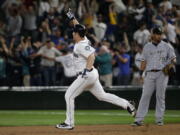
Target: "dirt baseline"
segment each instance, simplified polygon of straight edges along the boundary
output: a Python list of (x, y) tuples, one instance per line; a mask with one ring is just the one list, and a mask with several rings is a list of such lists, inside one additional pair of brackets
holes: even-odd
[(167, 124), (163, 126), (151, 125), (147, 125), (140, 127), (133, 127), (129, 125), (82, 125), (76, 126), (74, 130), (67, 130), (57, 129), (52, 126), (33, 126), (13, 127), (0, 127), (0, 135), (180, 135), (180, 124)]

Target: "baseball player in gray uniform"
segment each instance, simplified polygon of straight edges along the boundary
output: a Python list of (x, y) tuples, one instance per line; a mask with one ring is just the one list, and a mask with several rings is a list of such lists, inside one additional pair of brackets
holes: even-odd
[(176, 60), (176, 58), (174, 50), (172, 46), (168, 43), (163, 41), (162, 38), (162, 29), (159, 27), (157, 27), (152, 30), (152, 34), (151, 39), (152, 37), (152, 42), (150, 42), (145, 45), (143, 49), (142, 55), (141, 70), (141, 74), (145, 69), (146, 74), (144, 80), (142, 95), (140, 101), (137, 112), (135, 117), (135, 121), (132, 125), (136, 126), (140, 126), (143, 125), (143, 121), (148, 111), (150, 100), (155, 89), (156, 91), (156, 112), (155, 110), (156, 124), (159, 125), (163, 125), (163, 117), (165, 109), (165, 93), (168, 82), (168, 76), (164, 74), (163, 69), (166, 65), (171, 63), (175, 64)]
[(67, 14), (68, 18), (73, 22), (74, 26), (73, 34), (73, 38), (75, 42), (74, 51), (73, 49), (74, 57), (74, 65), (76, 72), (78, 75), (77, 79), (73, 82), (67, 90), (65, 94), (66, 106), (66, 119), (63, 123), (56, 125), (56, 128), (64, 129), (68, 129), (70, 130), (74, 128), (74, 107), (75, 109), (74, 102), (75, 98), (79, 95), (86, 89), (88, 89), (93, 95), (99, 99), (99, 100), (108, 102), (116, 105), (121, 107), (125, 109), (133, 116), (135, 115), (135, 107), (128, 101), (124, 99), (109, 93), (106, 93), (103, 89), (102, 85), (100, 84), (98, 72), (96, 68), (94, 68), (93, 63), (94, 65), (95, 56), (94, 54), (95, 50), (92, 46), (91, 48), (90, 41), (85, 37), (86, 30), (84, 26), (78, 23), (78, 22), (73, 15), (71, 11), (70, 10)]

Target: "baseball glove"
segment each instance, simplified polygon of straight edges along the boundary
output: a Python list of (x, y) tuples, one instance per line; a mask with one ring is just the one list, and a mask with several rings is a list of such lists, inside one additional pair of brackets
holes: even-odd
[(173, 64), (169, 64), (165, 66), (162, 70), (164, 74), (170, 76), (174, 76), (176, 72), (175, 65)]

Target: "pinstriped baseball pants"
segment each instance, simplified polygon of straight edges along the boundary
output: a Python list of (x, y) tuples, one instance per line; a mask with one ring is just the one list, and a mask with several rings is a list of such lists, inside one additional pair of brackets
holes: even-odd
[(138, 109), (136, 115), (135, 121), (143, 121), (148, 111), (149, 106), (151, 97), (154, 91), (156, 90), (156, 110), (155, 112), (156, 122), (162, 121), (163, 123), (163, 119), (165, 108), (165, 94), (169, 78), (167, 75), (166, 77), (162, 71), (158, 71), (160, 72), (147, 72), (147, 74), (144, 81), (143, 89), (141, 98), (139, 104)]

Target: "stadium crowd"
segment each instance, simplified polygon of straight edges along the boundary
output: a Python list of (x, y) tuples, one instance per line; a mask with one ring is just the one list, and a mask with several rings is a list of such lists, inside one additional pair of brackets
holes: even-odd
[[(171, 43), (175, 50), (177, 58), (177, 62), (176, 66), (177, 74), (175, 77), (171, 78), (169, 83), (173, 85), (180, 85), (180, 78), (178, 75), (180, 72), (180, 3), (176, 0), (112, 0), (1, 0), (0, 3), (0, 86), (58, 86), (69, 85), (76, 76), (76, 74), (72, 67), (73, 60), (72, 55), (72, 51), (74, 44), (72, 38), (72, 24), (67, 20), (66, 13), (69, 7), (70, 7), (79, 21), (87, 27), (87, 36), (90, 40), (93, 47), (96, 48), (96, 57), (95, 64), (98, 68), (100, 76), (100, 79), (105, 87), (109, 87), (113, 85), (141, 85), (142, 83), (139, 78), (139, 69), (141, 54), (144, 45), (151, 40), (151, 29), (158, 26), (162, 27), (164, 33), (163, 35), (164, 41)], [(50, 57), (54, 59), (49, 59)]]

